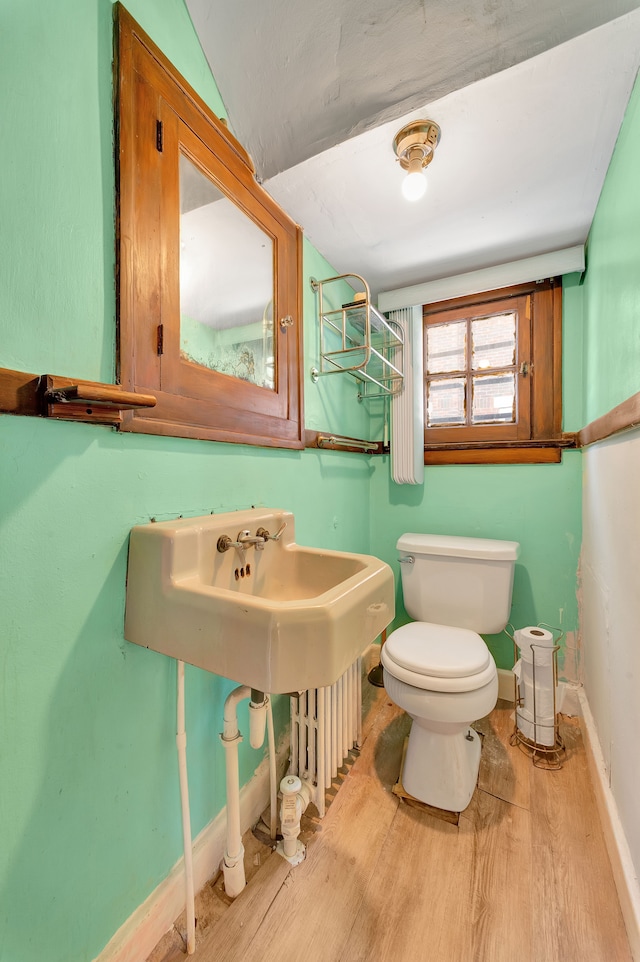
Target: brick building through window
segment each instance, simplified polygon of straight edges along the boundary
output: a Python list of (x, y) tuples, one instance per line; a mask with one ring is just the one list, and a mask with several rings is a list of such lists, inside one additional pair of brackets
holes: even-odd
[(561, 285), (555, 279), (424, 306), (425, 434), (425, 461), (438, 463), (457, 462), (560, 460), (561, 433)]

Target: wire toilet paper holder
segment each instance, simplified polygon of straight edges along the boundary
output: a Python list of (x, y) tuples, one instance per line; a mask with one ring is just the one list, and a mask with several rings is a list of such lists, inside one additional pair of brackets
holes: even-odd
[[(559, 717), (556, 698), (558, 678), (557, 671), (557, 654), (560, 648), (560, 644), (565, 634), (564, 630), (542, 622), (535, 627), (549, 630), (554, 636), (553, 646), (530, 643), (532, 658), (533, 714), (532, 724), (533, 738), (527, 737), (518, 725), (519, 712), (524, 706), (524, 694), (517, 678), (514, 674), (514, 727), (510, 740), (511, 746), (516, 746), (531, 758), (534, 766), (547, 770), (561, 770), (566, 753), (566, 749), (559, 731)], [(553, 674), (553, 742), (551, 746), (543, 743), (542, 738), (550, 727), (539, 722), (536, 701), (537, 686), (536, 681), (536, 649), (541, 649), (547, 654), (551, 653)], [(514, 666), (518, 659), (519, 653), (513, 625), (509, 624), (504, 630), (514, 644)]]

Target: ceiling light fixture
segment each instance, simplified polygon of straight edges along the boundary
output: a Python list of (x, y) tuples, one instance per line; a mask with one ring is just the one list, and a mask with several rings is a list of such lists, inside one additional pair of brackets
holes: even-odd
[(432, 160), (435, 149), (440, 140), (441, 132), (437, 124), (429, 120), (418, 120), (405, 125), (396, 135), (393, 142), (393, 149), (403, 169), (408, 172), (402, 184), (402, 192), (405, 199), (413, 201), (420, 199), (426, 191), (427, 183), (424, 174), (424, 170)]

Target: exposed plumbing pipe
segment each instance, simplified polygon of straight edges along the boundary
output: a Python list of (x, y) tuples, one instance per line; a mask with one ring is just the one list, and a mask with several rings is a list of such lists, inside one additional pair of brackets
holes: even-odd
[(250, 741), (251, 746), (255, 749), (260, 748), (264, 742), (267, 713), (268, 697), (262, 692), (251, 689), (251, 699), (249, 707)]
[(239, 686), (230, 693), (225, 702), (223, 719), (224, 723), (221, 739), (226, 753), (227, 838), (226, 849), (223, 861), (223, 873), (226, 894), (231, 898), (237, 897), (246, 885), (244, 858), (240, 821), (240, 799), (238, 753), (238, 746), (242, 738), (238, 728), (237, 717), (237, 704), (250, 696), (250, 740), (253, 748), (258, 748), (263, 745), (267, 712), (268, 698), (262, 693), (251, 689), (247, 686)]
[[(240, 803), (238, 745), (242, 738), (237, 721), (237, 704), (250, 696), (250, 742), (253, 748), (260, 748), (264, 742), (265, 728), (268, 724), (270, 772), (271, 819), (271, 837), (276, 838), (275, 812), (275, 744), (271, 703), (269, 696), (245, 686), (239, 686), (230, 693), (225, 702), (221, 740), (225, 750), (227, 813), (227, 841), (223, 864), (225, 891), (233, 899), (244, 889), (246, 882), (240, 820)], [(187, 954), (195, 953), (195, 902), (192, 847), (186, 753), (184, 662), (177, 659), (177, 721), (176, 742), (178, 753), (183, 835), (187, 940)]]
[(243, 740), (237, 725), (237, 706), (239, 702), (251, 696), (251, 689), (246, 686), (239, 686), (230, 693), (225, 702), (223, 719), (224, 725), (221, 740), (225, 750), (226, 774), (227, 828), (226, 848), (223, 863), (223, 869), (225, 892), (231, 898), (237, 897), (246, 885), (246, 879), (243, 860), (244, 854), (240, 823), (238, 744)]
[(184, 662), (177, 659), (177, 722), (176, 743), (178, 752), (179, 774), (182, 816), (185, 880), (186, 916), (187, 936), (187, 953), (191, 955), (195, 950), (195, 905), (192, 849), (186, 753)]
[(281, 779), (280, 788), (282, 794), (281, 813), (281, 829), (283, 840), (277, 844), (277, 852), (294, 866), (303, 861), (306, 853), (306, 846), (299, 839), (301, 816), (311, 802), (313, 791), (312, 787), (306, 780), (290, 774)]
[(274, 728), (272, 706), (272, 699), (268, 695), (267, 702), (267, 723), (270, 788), (270, 838), (275, 842), (277, 835), (277, 783), (276, 760)]
[[(264, 741), (265, 727), (269, 722), (270, 774), (271, 779), (271, 758), (275, 766), (275, 751), (270, 700), (265, 694), (244, 686), (239, 686), (230, 693), (224, 704), (222, 743), (225, 749), (227, 816), (227, 838), (223, 866), (224, 881), (226, 894), (231, 898), (237, 897), (246, 885), (244, 858), (240, 821), (240, 802), (238, 746), (242, 739), (237, 720), (237, 704), (250, 696), (250, 741), (253, 748), (260, 748)], [(192, 851), (186, 758), (186, 740), (184, 698), (184, 663), (178, 659), (177, 704), (177, 728), (176, 741), (178, 749), (182, 814), (185, 876), (187, 932), (187, 952), (192, 955), (195, 950), (195, 906)], [(272, 838), (275, 833), (272, 814)], [(274, 792), (270, 785), (272, 797)]]
[[(250, 741), (253, 748), (260, 748), (264, 742), (265, 723), (267, 727), (268, 739), (269, 777), (270, 793), (270, 837), (275, 842), (277, 835), (277, 780), (274, 727), (271, 697), (252, 690), (252, 699), (249, 706), (250, 724)], [(260, 703), (256, 703), (259, 696), (265, 699)]]

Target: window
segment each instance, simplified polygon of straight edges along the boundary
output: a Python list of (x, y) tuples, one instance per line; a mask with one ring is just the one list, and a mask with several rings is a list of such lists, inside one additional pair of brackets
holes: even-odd
[(118, 11), (118, 374), (124, 388), (157, 396), (157, 407), (125, 414), (122, 430), (293, 448), (303, 448), (301, 353), (301, 231), (257, 183), (249, 156), (121, 6)]
[(559, 280), (540, 282), (424, 306), (425, 436), (425, 463), (477, 463), (539, 461), (560, 461), (560, 448), (565, 444), (561, 434), (561, 288)]

